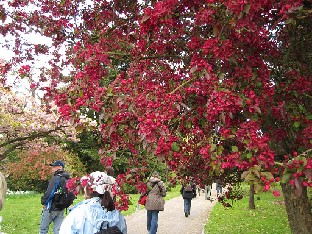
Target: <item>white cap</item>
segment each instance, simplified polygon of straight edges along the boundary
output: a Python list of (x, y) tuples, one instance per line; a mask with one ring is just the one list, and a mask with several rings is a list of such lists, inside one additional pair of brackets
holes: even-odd
[(92, 172), (90, 175), (91, 183), (91, 188), (95, 191), (100, 194), (104, 194), (105, 191), (109, 191), (111, 194), (112, 187), (114, 183), (115, 185), (115, 178), (111, 177), (113, 176), (108, 176), (106, 173), (97, 171), (96, 172)]

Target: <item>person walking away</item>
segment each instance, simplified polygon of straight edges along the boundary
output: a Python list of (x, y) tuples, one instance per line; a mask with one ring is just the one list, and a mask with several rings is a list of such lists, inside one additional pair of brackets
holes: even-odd
[(191, 200), (196, 197), (196, 187), (194, 183), (190, 182), (188, 183), (182, 183), (182, 186), (180, 192), (182, 195), (184, 202), (184, 209), (185, 217), (188, 217), (190, 215), (191, 205)]
[(197, 184), (196, 187), (199, 197), (200, 195), (200, 193), (201, 189), (199, 184)]
[(212, 201), (211, 192), (212, 185), (210, 183), (209, 185), (205, 185), (205, 200), (209, 200)]
[(59, 234), (102, 234), (106, 233), (127, 234), (127, 227), (125, 218), (115, 207), (113, 198), (112, 189), (115, 185), (115, 179), (103, 172), (96, 171), (91, 173), (86, 182), (86, 191), (90, 191), (90, 198), (82, 201), (74, 206), (64, 220), (60, 228)]
[(217, 196), (219, 196), (222, 192), (222, 186), (219, 179), (217, 179), (216, 182), (216, 186)]
[(60, 209), (56, 207), (55, 206), (53, 201), (54, 195), (58, 187), (60, 180), (61, 176), (65, 178), (65, 179), (69, 179), (69, 174), (63, 170), (65, 166), (64, 161), (58, 160), (51, 164), (50, 164), (53, 175), (49, 182), (48, 186), (44, 194), (41, 198), (41, 203), (43, 207), (40, 224), (40, 228), (39, 233), (42, 234), (47, 234), (49, 230), (49, 226), (53, 221), (54, 225), (54, 229), (53, 230), (54, 234), (58, 234), (62, 222), (64, 218), (64, 209)]
[(166, 189), (164, 184), (158, 172), (154, 171), (149, 179), (147, 185), (149, 192), (146, 199), (145, 209), (147, 210), (147, 229), (149, 233), (150, 234), (155, 234), (157, 233), (158, 225), (158, 215), (159, 211), (164, 211), (164, 206), (165, 202), (164, 198), (166, 195)]

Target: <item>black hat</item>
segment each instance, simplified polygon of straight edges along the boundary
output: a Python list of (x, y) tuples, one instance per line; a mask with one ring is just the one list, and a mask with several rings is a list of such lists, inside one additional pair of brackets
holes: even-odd
[(55, 161), (54, 163), (48, 164), (51, 166), (62, 166), (64, 169), (65, 165), (64, 162), (60, 160)]

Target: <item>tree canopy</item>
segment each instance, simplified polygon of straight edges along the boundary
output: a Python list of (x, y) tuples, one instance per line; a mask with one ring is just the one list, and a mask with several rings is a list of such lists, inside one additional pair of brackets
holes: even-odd
[[(255, 184), (258, 191), (269, 191), (272, 184), (281, 180), (291, 225), (294, 233), (307, 233), (311, 228), (311, 211), (306, 197), (307, 187), (312, 187), (311, 138), (312, 134), (311, 91), (311, 1), (292, 0), (272, 1), (264, 0), (258, 1), (172, 0), (128, 1), (124, 0), (102, 1), (10, 1), (0, 8), (0, 17), (3, 22), (0, 32), (8, 38), (14, 37), (13, 49), (16, 55), (6, 65), (3, 74), (8, 74), (11, 68), (21, 65), (18, 75), (31, 78), (30, 70), (34, 57), (41, 53), (53, 56), (37, 81), (33, 78), (32, 88), (44, 89), (47, 100), (54, 99), (63, 117), (78, 122), (79, 109), (96, 111), (98, 117), (101, 145), (100, 154), (114, 158), (119, 149), (125, 149), (131, 152), (132, 156), (129, 166), (138, 166), (144, 159), (143, 155), (156, 155), (160, 161), (165, 162), (169, 170), (176, 171), (180, 176), (190, 175), (199, 181), (237, 171), (244, 172), (245, 179)], [(23, 43), (23, 34), (36, 33), (51, 39), (51, 45)], [(301, 219), (294, 202), (290, 202), (290, 193), (295, 193), (303, 206)], [(296, 223), (291, 213), (299, 215)], [(65, 74), (65, 69), (71, 73)]]

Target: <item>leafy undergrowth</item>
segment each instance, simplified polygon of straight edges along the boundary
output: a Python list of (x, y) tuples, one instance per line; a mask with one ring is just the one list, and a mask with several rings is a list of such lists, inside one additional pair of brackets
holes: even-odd
[(256, 233), (267, 234), (289, 234), (291, 233), (287, 218), (287, 214), (283, 200), (283, 197), (275, 197), (270, 193), (262, 193), (255, 196), (256, 210), (249, 210), (248, 207), (249, 197), (247, 193), (242, 200), (235, 201), (232, 208), (225, 208), (219, 203), (214, 207), (205, 226), (205, 233), (210, 234), (219, 233), (242, 234), (240, 233), (252, 234)]

